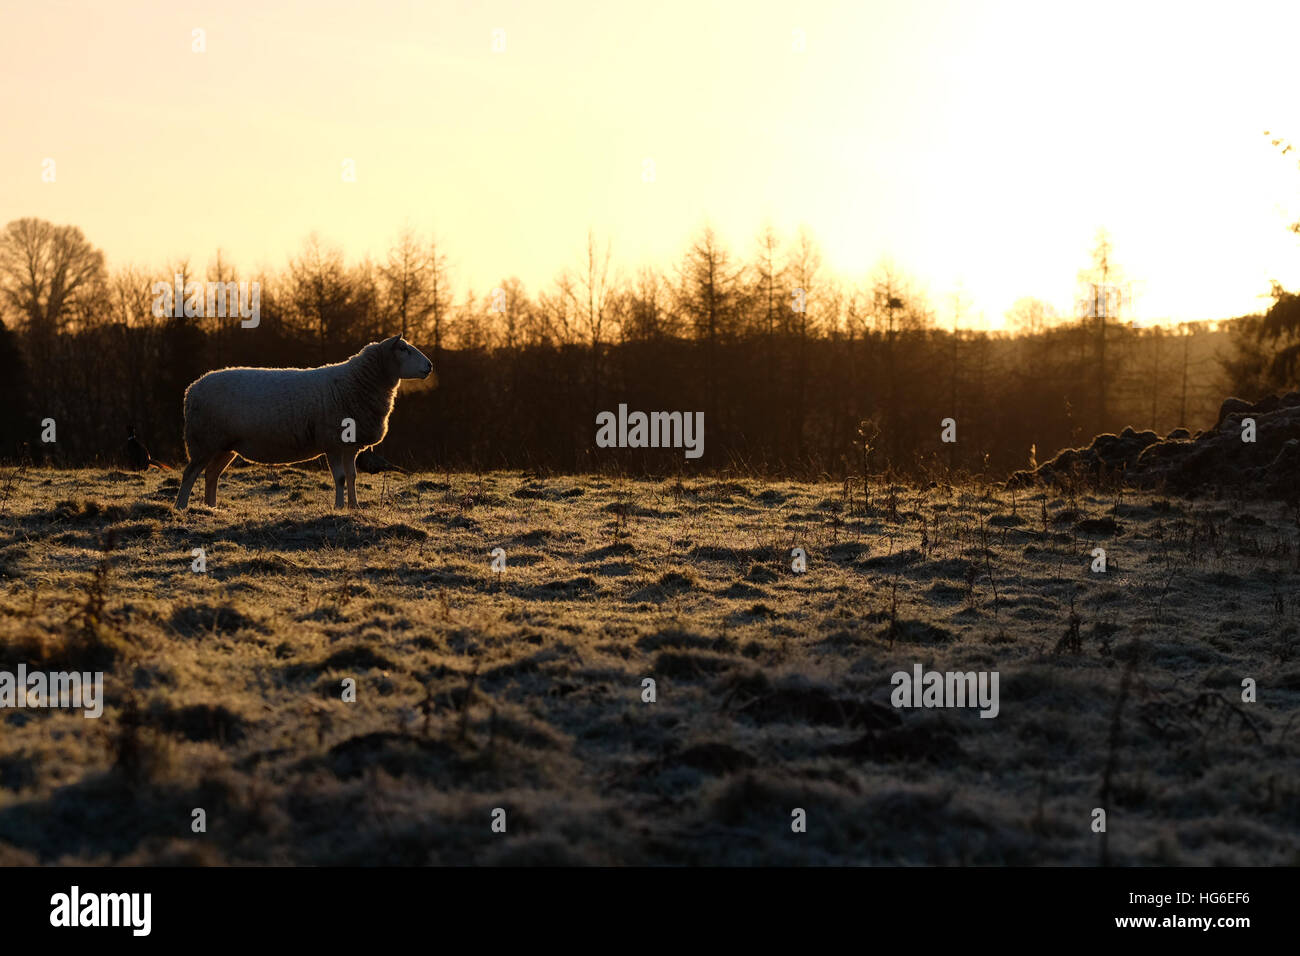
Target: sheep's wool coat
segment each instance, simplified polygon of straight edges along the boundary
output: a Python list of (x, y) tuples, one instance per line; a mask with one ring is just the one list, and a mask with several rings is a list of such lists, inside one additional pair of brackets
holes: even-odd
[[(401, 378), (394, 362), (384, 351), (386, 342), (372, 343), (344, 362), (310, 369), (230, 368), (209, 372), (192, 383), (185, 393), (185, 440), (190, 460), (199, 460), (221, 449), (230, 449), (249, 461), (268, 464), (287, 464), (333, 454), (354, 453), (378, 444), (385, 436)], [(344, 418), (355, 421), (355, 442), (344, 442)]]

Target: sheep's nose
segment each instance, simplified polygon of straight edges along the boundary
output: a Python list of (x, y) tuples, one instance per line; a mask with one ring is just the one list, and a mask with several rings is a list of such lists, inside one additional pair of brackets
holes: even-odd
[(433, 368), (432, 364), (430, 362), (423, 377), (428, 378), (432, 374)]

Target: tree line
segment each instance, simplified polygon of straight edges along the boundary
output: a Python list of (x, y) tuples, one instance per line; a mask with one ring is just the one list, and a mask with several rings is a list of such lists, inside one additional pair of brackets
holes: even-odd
[[(183, 461), (182, 398), (185, 387), (206, 370), (232, 365), (307, 366), (343, 360), (368, 342), (401, 332), (434, 361), (440, 386), (403, 393), (382, 451), (391, 461), (413, 468), (522, 468), (569, 471), (616, 469), (656, 475), (703, 469), (735, 469), (806, 477), (889, 470), (912, 476), (949, 468), (1000, 476), (1106, 430), (1212, 425), (1221, 398), (1235, 389), (1276, 389), (1293, 379), (1300, 346), (1300, 308), (1280, 289), (1268, 316), (1139, 329), (1109, 303), (1111, 251), (1104, 236), (1087, 270), (1078, 315), (1062, 317), (1038, 300), (1022, 299), (1008, 311), (1006, 331), (963, 328), (960, 300), (941, 312), (907, 274), (886, 260), (856, 283), (828, 273), (811, 232), (785, 238), (765, 227), (744, 254), (728, 249), (708, 227), (693, 235), (675, 264), (627, 273), (616, 270), (610, 248), (590, 233), (581, 259), (536, 293), (511, 276), (489, 289), (456, 293), (442, 242), (403, 230), (381, 260), (347, 261), (340, 250), (313, 234), (277, 273), (245, 275), (219, 253), (201, 271), (184, 259), (150, 271), (127, 265), (112, 269), (79, 228), (27, 218), (9, 222), (0, 235), (0, 395), (7, 411), (0, 425), (0, 458), (77, 465), (119, 465), (128, 424), (134, 426), (158, 459)], [(596, 416), (621, 404), (638, 411), (704, 411), (706, 455), (691, 463), (671, 449), (602, 449), (595, 445)], [(157, 283), (173, 284), (258, 282), (260, 316), (251, 329), (234, 308), (224, 316), (156, 313)], [(57, 442), (42, 442), (43, 422), (57, 427)], [(940, 441), (946, 418), (956, 442)]]

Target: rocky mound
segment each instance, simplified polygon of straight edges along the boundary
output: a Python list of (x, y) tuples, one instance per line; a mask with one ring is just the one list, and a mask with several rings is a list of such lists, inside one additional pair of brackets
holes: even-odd
[[(1271, 396), (1253, 404), (1233, 397), (1222, 402), (1216, 425), (1193, 436), (1185, 429), (1177, 429), (1161, 439), (1154, 431), (1137, 432), (1130, 427), (1119, 434), (1098, 434), (1087, 448), (1066, 449), (1034, 470), (1018, 471), (1008, 480), (1008, 487), (1022, 487), (1039, 482), (1058, 482), (1066, 478), (1121, 478), (1139, 487), (1162, 487), (1179, 494), (1194, 494), (1246, 487), (1253, 493), (1288, 499), (1300, 492), (1300, 391), (1281, 396)], [(1247, 431), (1245, 419), (1254, 420), (1254, 436)]]

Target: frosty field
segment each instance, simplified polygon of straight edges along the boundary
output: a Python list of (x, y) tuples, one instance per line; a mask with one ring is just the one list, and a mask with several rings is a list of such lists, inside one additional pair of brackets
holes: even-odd
[[(104, 671), (106, 707), (98, 720), (70, 710), (0, 709), (0, 863), (575, 864), (1300, 864), (1300, 515), (1277, 501), (1193, 500), (1117, 490), (1006, 490), (977, 483), (894, 488), (719, 479), (641, 480), (497, 472), (359, 477), (360, 513), (334, 512), (328, 475), (316, 465), (288, 469), (232, 468), (222, 480), (220, 508), (173, 512), (176, 476), (87, 470), (0, 472), (0, 669)], [(894, 708), (890, 675), (915, 669), (999, 674), (999, 714), (984, 720), (975, 708)], [(1106, 834), (1094, 832), (1094, 807), (1106, 809)], [(794, 548), (806, 552), (807, 572), (792, 571)], [(806, 811), (806, 833), (791, 830), (796, 808)], [(1094, 548), (1105, 549), (1106, 572), (1093, 572)], [(494, 809), (504, 809), (505, 833), (492, 830)], [(1256, 682), (1256, 701), (1243, 701), (1244, 679)], [(504, 550), (505, 572), (491, 570), (495, 548)], [(192, 830), (195, 809), (204, 810), (206, 833)]]

